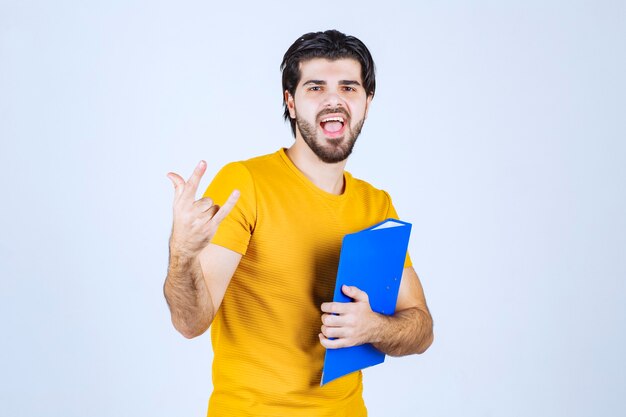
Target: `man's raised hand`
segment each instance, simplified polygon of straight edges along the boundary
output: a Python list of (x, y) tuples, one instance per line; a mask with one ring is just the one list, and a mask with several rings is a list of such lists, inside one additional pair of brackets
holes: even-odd
[(201, 179), (206, 169), (206, 162), (201, 160), (187, 182), (176, 173), (171, 172), (166, 175), (173, 183), (175, 190), (173, 209), (173, 226), (170, 241), (170, 249), (186, 256), (193, 257), (199, 254), (209, 243), (221, 222), (230, 212), (235, 205), (239, 195), (238, 189), (233, 191), (223, 206), (216, 205), (209, 197), (194, 200)]

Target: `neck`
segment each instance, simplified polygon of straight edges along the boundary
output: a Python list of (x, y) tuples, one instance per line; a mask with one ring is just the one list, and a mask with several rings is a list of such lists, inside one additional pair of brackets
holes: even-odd
[(310, 149), (303, 139), (297, 138), (295, 143), (285, 151), (287, 155), (295, 166), (315, 185), (322, 190), (332, 194), (339, 195), (343, 193), (345, 185), (343, 173), (347, 160), (336, 163), (326, 163), (320, 160), (318, 156)]

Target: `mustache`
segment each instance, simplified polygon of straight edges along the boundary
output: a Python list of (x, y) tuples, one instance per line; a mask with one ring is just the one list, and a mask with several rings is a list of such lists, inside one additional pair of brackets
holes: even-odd
[(346, 116), (347, 120), (350, 116), (347, 111), (344, 108), (338, 107), (334, 108), (331, 108), (325, 109), (318, 113), (317, 118), (318, 119), (328, 114), (335, 114), (340, 113)]

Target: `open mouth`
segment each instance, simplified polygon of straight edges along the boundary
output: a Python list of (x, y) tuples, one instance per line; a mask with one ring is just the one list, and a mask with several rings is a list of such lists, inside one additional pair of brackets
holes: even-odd
[(343, 135), (345, 129), (346, 121), (343, 116), (328, 116), (321, 119), (320, 126), (327, 137), (335, 138)]

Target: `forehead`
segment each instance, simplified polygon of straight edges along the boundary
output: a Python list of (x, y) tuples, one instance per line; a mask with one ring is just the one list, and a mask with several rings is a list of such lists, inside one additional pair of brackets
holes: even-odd
[(300, 75), (300, 84), (312, 80), (322, 80), (326, 81), (341, 80), (355, 80), (362, 84), (361, 75), (361, 64), (355, 59), (349, 58), (345, 58), (334, 60), (330, 60), (323, 58), (314, 58), (299, 63)]

